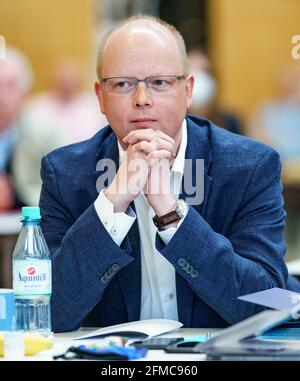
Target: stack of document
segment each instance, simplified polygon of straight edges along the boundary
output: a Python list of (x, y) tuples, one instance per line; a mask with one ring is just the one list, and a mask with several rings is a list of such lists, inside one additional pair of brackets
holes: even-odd
[(98, 329), (85, 335), (78, 338), (75, 340), (90, 339), (101, 338), (106, 337), (110, 335), (126, 337), (132, 340), (141, 340), (166, 333), (180, 328), (183, 324), (180, 322), (174, 320), (164, 319), (147, 319), (145, 320), (133, 321), (131, 322), (115, 325)]

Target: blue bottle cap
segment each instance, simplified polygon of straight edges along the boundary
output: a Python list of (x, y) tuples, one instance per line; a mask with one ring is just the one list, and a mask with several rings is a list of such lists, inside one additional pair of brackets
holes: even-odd
[(40, 220), (41, 218), (40, 212), (40, 208), (38, 207), (22, 207), (22, 220)]

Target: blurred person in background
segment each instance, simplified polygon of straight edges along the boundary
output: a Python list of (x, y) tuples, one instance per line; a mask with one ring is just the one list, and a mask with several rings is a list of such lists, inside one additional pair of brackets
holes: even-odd
[(22, 81), (20, 65), (11, 63), (10, 58), (13, 53), (10, 49), (7, 49), (7, 59), (3, 60), (0, 60), (0, 212), (13, 209), (16, 203), (14, 190), (10, 173), (10, 164), (12, 151), (16, 142), (17, 135), (16, 130), (16, 118), (24, 95), (27, 89), (27, 84)]
[(288, 261), (295, 259), (300, 258), (300, 65), (299, 63), (288, 66), (284, 69), (279, 77), (276, 94), (257, 108), (252, 117), (248, 127), (248, 135), (273, 147), (279, 152), (283, 165), (283, 170), (282, 174), (284, 187), (285, 205), (287, 212), (286, 227), (287, 253), (286, 257)]
[[(34, 117), (27, 112), (25, 104), (27, 96), (31, 89), (33, 78), (33, 72), (31, 64), (25, 55), (16, 48), (7, 46), (5, 59), (0, 59), (0, 212), (6, 212), (20, 207), (27, 204), (37, 204), (40, 190), (41, 182), (39, 178), (39, 163), (43, 155), (59, 146), (59, 141), (55, 126), (44, 120)], [(25, 144), (28, 150), (21, 153), (19, 150)], [(36, 162), (36, 166), (31, 164)], [(26, 138), (30, 135), (30, 139)]]
[(22, 105), (27, 94), (31, 87), (33, 75), (30, 63), (22, 53), (11, 47), (7, 47), (5, 59), (0, 59), (0, 212), (11, 210), (22, 205), (16, 194), (14, 176), (12, 172), (12, 157), (20, 136), (20, 129), (24, 127), (27, 128), (28, 121), (24, 118)]
[(274, 147), (279, 153), (283, 162), (283, 178), (285, 183), (300, 183), (300, 64), (292, 65), (284, 69), (279, 79), (278, 84), (277, 94), (257, 108), (250, 122), (249, 129), (249, 135)]
[(12, 165), (16, 180), (16, 188), (23, 202), (28, 205), (38, 205), (41, 187), (40, 170), (40, 162), (42, 157), (50, 151), (56, 148), (84, 140), (90, 138), (102, 127), (107, 124), (106, 118), (100, 113), (98, 106), (96, 97), (92, 94), (82, 91), (83, 81), (83, 70), (77, 61), (71, 60), (60, 60), (55, 66), (52, 77), (52, 89), (32, 97), (26, 102), (26, 111), (31, 119), (41, 121), (40, 128), (28, 128), (23, 130), (22, 137), (19, 142), (15, 151)]
[(208, 55), (204, 53), (204, 51), (199, 48), (195, 48), (188, 51), (188, 58), (191, 70), (195, 78), (195, 82), (193, 94), (193, 102), (189, 112), (211, 120), (217, 125), (224, 128), (229, 131), (234, 133), (241, 134), (242, 130), (241, 124), (237, 117), (231, 113), (221, 110), (216, 101), (217, 89), (218, 91), (216, 79), (212, 75), (212, 66)]
[(99, 110), (96, 97), (90, 92), (83, 91), (85, 79), (83, 68), (78, 61), (70, 58), (59, 60), (54, 66), (51, 78), (51, 86), (50, 90), (32, 97), (29, 103), (29, 108), (33, 114), (37, 113), (53, 120), (60, 128), (61, 137), (66, 145), (78, 142), (92, 137), (99, 129), (107, 124), (106, 118)]

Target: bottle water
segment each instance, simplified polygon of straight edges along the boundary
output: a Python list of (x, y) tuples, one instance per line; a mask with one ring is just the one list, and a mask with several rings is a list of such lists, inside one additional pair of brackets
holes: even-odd
[(51, 330), (50, 298), (52, 289), (51, 272), (51, 265), (50, 254), (40, 226), (40, 211), (39, 207), (22, 207), (22, 218), (23, 226), (20, 232), (13, 254), (13, 287), (15, 295), (16, 318), (15, 323), (17, 331), (33, 331), (46, 335), (50, 334)]

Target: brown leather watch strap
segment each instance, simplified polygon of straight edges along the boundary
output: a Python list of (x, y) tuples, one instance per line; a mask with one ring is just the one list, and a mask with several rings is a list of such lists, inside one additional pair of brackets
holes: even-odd
[(175, 211), (171, 211), (171, 212), (159, 217), (157, 215), (153, 217), (153, 221), (155, 225), (156, 226), (157, 226), (159, 230), (163, 230), (163, 228), (171, 224), (179, 221), (180, 219), (180, 218), (179, 214)]

